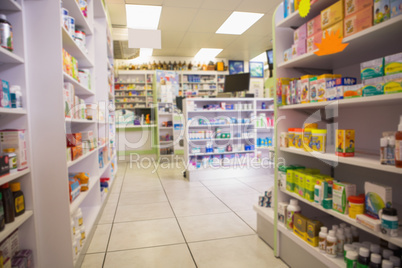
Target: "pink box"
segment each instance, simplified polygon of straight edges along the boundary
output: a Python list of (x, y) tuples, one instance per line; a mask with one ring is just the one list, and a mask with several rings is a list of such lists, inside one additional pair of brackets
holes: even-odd
[(344, 19), (344, 37), (347, 37), (352, 35), (363, 30), (372, 26), (373, 24), (373, 16), (372, 7), (371, 5), (349, 16)]
[(344, 17), (346, 17), (355, 13), (362, 10), (363, 9), (373, 5), (374, 0), (345, 0), (344, 5)]
[(299, 28), (294, 31), (294, 43), (296, 43), (307, 38), (307, 25), (306, 23), (302, 25)]
[(306, 40), (300, 40), (300, 41), (292, 45), (292, 58), (298, 56), (302, 55), (306, 53)]
[(311, 20), (307, 22), (307, 37), (310, 37), (316, 34), (317, 32), (321, 32), (321, 16), (320, 14)]
[(307, 53), (311, 52), (317, 49), (317, 45), (316, 47), (315, 43), (321, 43), (322, 39), (322, 31), (318, 31), (320, 32), (316, 32), (313, 36), (308, 37), (306, 41), (307, 51)]

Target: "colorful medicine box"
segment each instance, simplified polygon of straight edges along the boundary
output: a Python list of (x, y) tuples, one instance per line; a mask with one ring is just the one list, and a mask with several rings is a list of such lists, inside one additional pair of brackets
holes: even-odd
[(374, 24), (375, 25), (387, 20), (391, 17), (390, 0), (374, 0), (374, 6), (373, 10)]
[(338, 156), (347, 157), (353, 157), (355, 153), (355, 130), (349, 129), (346, 130), (338, 129), (336, 131), (336, 150), (335, 154)]
[(11, 101), (10, 96), (9, 85), (8, 81), (2, 80), (1, 79), (2, 89), (0, 96), (0, 107), (7, 108), (11, 108)]
[(345, 86), (344, 89), (344, 93), (343, 95), (345, 99), (350, 98), (354, 98), (363, 96), (362, 95), (362, 84), (355, 84), (357, 85)]
[(387, 76), (384, 77), (384, 94), (389, 94), (402, 92), (402, 73), (397, 73), (399, 74), (395, 74)]
[(361, 79), (363, 80), (373, 78), (380, 77), (384, 75), (384, 58), (380, 58), (372, 60), (371, 60), (360, 64), (361, 75)]
[(294, 58), (301, 55), (305, 54), (307, 50), (306, 45), (306, 39), (305, 39), (295, 42), (292, 46), (292, 58)]
[(365, 192), (365, 210), (367, 214), (379, 220), (379, 212), (385, 207), (392, 207), (392, 187), (376, 184), (369, 182), (365, 182), (364, 186)]
[(307, 37), (307, 25), (305, 22), (304, 24), (299, 27), (299, 28), (294, 31), (294, 43), (305, 40)]
[(309, 201), (312, 202), (314, 202), (314, 190), (316, 179), (315, 175), (313, 174), (307, 174), (305, 177), (305, 183), (304, 198)]
[(309, 53), (319, 48), (315, 45), (318, 43), (321, 43), (322, 41), (322, 31), (318, 31), (318, 32), (311, 36), (306, 39), (307, 54), (308, 53)]
[(337, 99), (343, 99), (344, 97), (345, 88), (348, 86), (355, 85), (356, 85), (357, 81), (357, 79), (356, 78), (348, 77), (344, 77), (340, 78), (336, 78), (335, 80), (335, 84), (336, 88)]
[(318, 81), (317, 77), (312, 77), (311, 79), (310, 77), (309, 84), (310, 102), (317, 102), (318, 100)]
[(332, 32), (334, 35), (339, 31), (338, 37), (341, 38), (343, 38), (344, 35), (343, 30), (343, 20), (342, 20), (338, 22), (329, 27), (325, 30), (322, 31), (323, 37), (323, 39), (326, 38), (327, 34), (330, 35), (331, 35)]
[(369, 96), (381, 95), (384, 94), (384, 81), (383, 77), (379, 77), (377, 78), (376, 78), (364, 80), (362, 91), (362, 96), (366, 97)]
[[(371, 8), (373, 4), (373, 0), (345, 0), (344, 9), (344, 16), (346, 17), (356, 13), (370, 6)], [(371, 14), (373, 13), (371, 12), (370, 12)]]
[(324, 74), (317, 77), (317, 84), (318, 86), (316, 100), (317, 102), (321, 102), (326, 100), (326, 83), (334, 78), (332, 74)]
[(343, 214), (348, 214), (348, 197), (351, 196), (356, 195), (356, 185), (354, 184), (339, 182), (334, 182), (333, 187), (333, 210)]
[(284, 224), (286, 221), (287, 208), (288, 204), (283, 202), (278, 202), (278, 221)]
[(291, 79), (289, 78), (278, 78), (277, 81), (277, 97), (278, 105), (286, 105), (286, 91), (287, 93), (286, 87), (288, 87)]
[(283, 61), (286, 62), (292, 59), (292, 48), (288, 48), (290, 49), (286, 49), (284, 52), (283, 57)]
[(307, 22), (307, 37), (310, 37), (316, 34), (322, 30), (321, 27), (321, 15), (319, 15), (317, 16), (311, 20)]
[(399, 53), (391, 55), (384, 57), (384, 73), (385, 75), (389, 75), (397, 73), (402, 73), (402, 52), (400, 53)]
[(71, 147), (79, 145), (83, 144), (82, 143), (82, 137), (81, 133), (74, 133), (70, 134), (66, 134), (67, 142), (67, 147)]
[(294, 217), (293, 221), (294, 225), (293, 232), (302, 239), (306, 241), (307, 233), (307, 224), (308, 218), (299, 213), (295, 213), (293, 217)]
[(0, 136), (1, 152), (5, 149), (12, 148), (14, 148), (17, 155), (17, 161), (18, 171), (24, 170), (24, 169), (28, 168), (28, 160), (27, 155), (28, 157), (27, 148), (27, 140), (26, 131), (21, 129), (19, 130), (1, 130), (0, 132)]
[(309, 244), (314, 247), (317, 247), (319, 242), (319, 235), (320, 229), (323, 225), (321, 221), (308, 219), (307, 222), (306, 241)]
[(329, 7), (321, 11), (321, 26), (322, 30), (324, 30), (331, 26), (340, 21), (344, 18), (344, 7), (343, 0), (337, 2)]
[(312, 75), (306, 75), (301, 77), (301, 92), (300, 103), (309, 103), (310, 101), (310, 79), (316, 77)]
[(402, 14), (402, 0), (390, 0), (391, 4), (391, 18), (398, 16)]
[(345, 17), (344, 22), (344, 37), (347, 37), (352, 35), (363, 30), (372, 26), (373, 24), (372, 11), (372, 7), (371, 5), (357, 12), (352, 15)]

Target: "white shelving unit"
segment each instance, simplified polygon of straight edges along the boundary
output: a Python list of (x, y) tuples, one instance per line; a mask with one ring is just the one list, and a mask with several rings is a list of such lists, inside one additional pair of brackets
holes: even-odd
[[(159, 142), (159, 157), (173, 156), (175, 152), (174, 151), (174, 146), (175, 140), (173, 124), (174, 107), (173, 103), (158, 103), (157, 115), (158, 119), (158, 135), (157, 135)], [(167, 127), (162, 125), (166, 122), (170, 122), (171, 126)], [(168, 136), (169, 140), (165, 140)]]
[[(272, 140), (273, 134), (273, 129), (269, 126), (267, 126), (267, 122), (272, 120), (274, 115), (268, 108), (261, 112), (263, 106), (268, 107), (273, 105), (273, 99), (235, 98), (211, 98), (207, 99), (197, 98), (184, 99), (185, 136), (184, 147), (184, 157), (188, 167), (186, 171), (186, 176), (192, 181), (204, 176), (231, 177), (235, 176), (264, 174), (264, 168), (252, 168), (244, 167), (245, 164), (249, 164), (255, 158), (261, 162), (262, 157), (270, 157), (271, 152), (261, 149), (257, 147), (259, 141), (268, 137)], [(222, 102), (228, 105), (246, 105), (252, 107), (243, 110), (223, 109), (206, 110), (203, 106), (210, 105), (218, 105), (219, 108)], [(194, 134), (201, 131), (212, 131), (212, 136), (208, 138), (201, 138), (193, 137)], [(223, 155), (235, 155), (232, 163), (227, 163), (224, 159)], [(219, 131), (223, 133), (230, 133), (230, 138), (216, 138)], [(206, 152), (207, 144), (211, 144), (215, 152)], [(219, 119), (225, 120), (225, 124), (208, 123)], [(215, 151), (215, 147), (225, 147), (222, 152)], [(201, 152), (193, 152), (193, 148), (198, 148)], [(232, 147), (231, 151), (226, 150), (228, 145)], [(267, 132), (260, 132), (263, 128)], [(210, 159), (204, 157), (215, 157)], [(205, 164), (211, 166), (206, 168)], [(219, 169), (215, 166), (222, 166)], [(266, 114), (263, 118), (261, 114)], [(251, 147), (246, 149), (246, 145)], [(245, 163), (236, 163), (239, 161)], [(261, 125), (260, 129), (256, 128)]]
[[(62, 5), (69, 11), (69, 15), (75, 18), (76, 25), (86, 33), (86, 49), (80, 48), (60, 24), (61, 19), (60, 1), (44, 0), (42, 1), (24, 1), (26, 37), (30, 44), (26, 48), (27, 55), (25, 59), (28, 71), (28, 79), (31, 94), (25, 99), (29, 103), (28, 112), (31, 138), (36, 141), (32, 145), (32, 165), (31, 172), (36, 179), (32, 184), (34, 191), (34, 205), (27, 206), (29, 212), (33, 211), (33, 215), (23, 225), (32, 224), (34, 229), (28, 233), (24, 231), (20, 238), (28, 239), (37, 234), (37, 244), (30, 247), (35, 253), (35, 267), (80, 267), (102, 207), (105, 195), (101, 193), (100, 178), (109, 177), (112, 184), (116, 168), (114, 141), (114, 121), (113, 112), (109, 112), (109, 105), (114, 103), (113, 88), (110, 84), (109, 73), (113, 66), (112, 48), (107, 36), (110, 31), (106, 13), (101, 0), (89, 0), (87, 17), (84, 16), (75, 0), (63, 0)], [(91, 104), (99, 113), (93, 116), (93, 120), (75, 119), (65, 119), (64, 110), (63, 87), (64, 81), (74, 84), (75, 94), (87, 104)], [(92, 130), (99, 143), (95, 149), (73, 161), (66, 161), (66, 133), (75, 133)], [(91, 74), (91, 90), (63, 71), (62, 48), (77, 59), (79, 68), (89, 69)], [(82, 209), (87, 238), (78, 257), (73, 258), (71, 216), (78, 208)], [(89, 188), (70, 203), (69, 192), (68, 173), (84, 172), (90, 174)], [(106, 155), (103, 168), (99, 166), (98, 154), (103, 151)], [(35, 218), (35, 226), (31, 219)], [(38, 20), (38, 17), (46, 19)], [(11, 0), (4, 1), (15, 2)]]
[[(364, 193), (364, 182), (368, 181), (392, 187), (393, 207), (402, 210), (402, 204), (398, 198), (402, 193), (400, 186), (401, 168), (379, 164), (379, 141), (383, 131), (396, 131), (402, 111), (402, 93), (357, 98), (334, 101), (292, 105), (277, 107), (275, 117), (278, 121), (276, 128), (276, 136), (290, 128), (302, 128), (304, 123), (317, 122), (320, 129), (328, 129), (327, 153), (313, 153), (291, 148), (279, 148), (279, 141), (275, 142), (276, 165), (291, 165), (297, 164), (320, 169), (321, 173), (330, 175), (338, 180), (356, 184), (357, 194)], [(308, 74), (318, 75), (329, 72), (357, 78), (360, 84), (360, 63), (366, 61), (400, 52), (402, 52), (400, 45), (402, 38), (399, 33), (402, 26), (402, 16), (396, 17), (343, 39), (343, 43), (350, 43), (342, 53), (318, 57), (313, 53), (308, 53), (286, 62), (282, 60), (283, 52), (292, 45), (294, 29), (319, 14), (320, 10), (334, 3), (332, 0), (322, 0), (311, 6), (310, 15), (306, 18), (301, 18), (297, 12), (283, 20), (283, 4), (279, 5), (274, 16), (274, 26), (275, 78), (288, 77), (293, 78)], [(392, 238), (372, 231), (350, 218), (331, 209), (329, 210), (310, 202), (296, 194), (280, 189), (278, 185), (278, 171), (276, 170), (275, 197), (274, 208), (269, 211), (257, 206), (253, 207), (257, 212), (257, 234), (275, 249), (275, 255), (282, 258), (288, 265), (298, 267), (346, 267), (342, 258), (331, 259), (312, 247), (288, 230), (275, 217), (277, 202), (288, 202), (291, 198), (299, 200), (303, 216), (320, 220), (327, 226), (344, 222), (359, 228), (361, 241), (367, 240), (379, 243), (380, 238), (402, 247), (402, 237)], [(338, 157), (334, 154), (335, 148), (335, 129), (355, 129), (355, 157)]]
[(223, 92), (224, 83), (225, 75), (228, 75), (228, 72), (216, 71), (177, 71), (179, 75), (180, 83), (180, 88), (183, 96), (192, 97), (203, 96), (203, 95), (207, 96), (212, 94), (216, 96), (218, 92)]

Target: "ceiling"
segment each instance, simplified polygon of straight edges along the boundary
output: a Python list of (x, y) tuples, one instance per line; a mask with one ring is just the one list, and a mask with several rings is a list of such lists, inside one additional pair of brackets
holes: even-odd
[[(106, 0), (113, 28), (113, 37), (116, 42), (114, 43), (119, 54), (116, 58), (121, 58), (136, 57), (138, 50), (134, 49), (128, 50), (127, 43), (122, 40), (127, 40), (127, 36), (125, 4), (157, 5), (162, 6), (162, 12), (159, 24), (159, 28), (162, 33), (162, 50), (154, 49), (153, 56), (184, 57), (192, 57), (198, 52), (200, 48), (221, 48), (224, 50), (216, 57), (234, 60), (242, 60), (247, 61), (271, 48), (272, 30), (272, 17), (277, 5), (283, 0)], [(215, 32), (233, 11), (238, 11), (262, 13), (265, 15), (245, 32), (241, 35), (230, 35), (216, 34)]]

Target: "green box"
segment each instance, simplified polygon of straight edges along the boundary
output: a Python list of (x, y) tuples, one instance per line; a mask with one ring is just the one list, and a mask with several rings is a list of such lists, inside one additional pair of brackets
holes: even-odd
[(362, 80), (374, 78), (383, 76), (384, 74), (384, 58), (379, 58), (377, 59), (376, 59), (361, 63), (360, 68), (361, 66), (361, 78)]
[(384, 94), (384, 81), (383, 77), (377, 77), (379, 78), (368, 79), (364, 81), (364, 85), (362, 89), (362, 94), (364, 97), (371, 96), (380, 95)]

